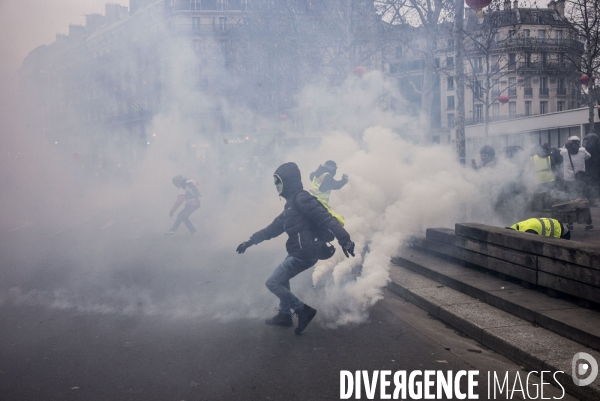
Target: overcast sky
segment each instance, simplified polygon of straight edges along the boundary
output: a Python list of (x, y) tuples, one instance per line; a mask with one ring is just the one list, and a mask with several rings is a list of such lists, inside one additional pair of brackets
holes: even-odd
[[(98, 13), (104, 14), (104, 5), (109, 2), (128, 6), (129, 0), (0, 0), (0, 114), (11, 115), (15, 103), (14, 99), (18, 92), (17, 70), (29, 52), (40, 45), (53, 43), (56, 33), (67, 34), (69, 25), (74, 24), (85, 25), (85, 14)], [(5, 118), (0, 121), (0, 134), (11, 131), (15, 122)]]

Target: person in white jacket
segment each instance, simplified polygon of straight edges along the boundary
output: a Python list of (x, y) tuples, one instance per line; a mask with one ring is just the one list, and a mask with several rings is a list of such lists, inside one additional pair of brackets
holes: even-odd
[[(570, 136), (566, 142), (564, 147), (560, 149), (560, 153), (563, 158), (563, 171), (564, 179), (567, 191), (573, 195), (579, 197), (587, 197), (588, 189), (585, 184), (585, 161), (591, 158), (590, 154), (585, 148), (580, 146), (581, 142), (580, 138), (576, 136)], [(586, 230), (593, 230), (591, 214), (587, 213), (586, 220)], [(572, 229), (572, 224), (569, 224), (569, 229)]]

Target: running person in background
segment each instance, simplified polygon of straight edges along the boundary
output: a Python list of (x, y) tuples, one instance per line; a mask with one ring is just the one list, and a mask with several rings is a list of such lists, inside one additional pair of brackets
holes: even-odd
[(340, 190), (348, 181), (348, 176), (344, 173), (341, 180), (337, 181), (333, 178), (337, 171), (337, 166), (335, 162), (329, 159), (324, 165), (320, 165), (316, 170), (310, 174), (311, 184), (309, 191), (310, 194), (318, 198), (328, 204), (330, 196), (332, 190)]
[(184, 223), (192, 235), (197, 231), (189, 219), (190, 215), (198, 209), (200, 205), (199, 197), (200, 198), (199, 184), (193, 180), (188, 180), (181, 175), (176, 175), (172, 180), (174, 185), (179, 188), (179, 194), (175, 203), (169, 212), (169, 216), (172, 217), (181, 204), (185, 201), (184, 209), (179, 212), (172, 228), (164, 234), (169, 235), (174, 234), (177, 230), (182, 222)]

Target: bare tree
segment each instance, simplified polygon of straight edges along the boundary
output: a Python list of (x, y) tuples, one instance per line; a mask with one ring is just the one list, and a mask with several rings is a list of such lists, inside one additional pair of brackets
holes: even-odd
[(372, 1), (360, 0), (313, 1), (291, 0), (276, 2), (264, 0), (254, 2), (252, 10), (244, 18), (243, 23), (230, 34), (237, 58), (231, 66), (241, 85), (251, 107), (266, 114), (277, 115), (295, 106), (295, 97), (306, 84), (325, 78), (332, 85), (340, 84), (359, 64), (369, 68), (379, 68), (373, 63), (379, 50), (379, 26), (381, 22), (374, 10)]
[(594, 110), (599, 97), (599, 93), (597, 86), (592, 78), (600, 74), (600, 0), (567, 0), (565, 14), (578, 32), (579, 38), (584, 43), (583, 55), (579, 58), (571, 58), (573, 54), (567, 53), (567, 57), (570, 57), (571, 64), (583, 75), (587, 75), (589, 78), (586, 100), (589, 110), (588, 122), (592, 131), (594, 124)]
[(484, 20), (480, 22), (474, 13), (469, 13), (464, 36), (465, 55), (469, 67), (464, 76), (467, 86), (471, 88), (473, 93), (473, 99), (482, 103), (484, 108), (483, 120), (485, 127), (485, 137), (487, 138), (489, 131), (490, 109), (494, 103), (498, 104), (500, 95), (516, 94), (517, 81), (510, 83), (503, 89), (501, 85), (509, 74), (513, 74), (517, 68), (518, 61), (525, 56), (521, 49), (529, 44), (519, 31), (520, 26), (514, 12), (510, 10), (500, 10), (500, 0), (493, 0), (484, 14)]
[[(454, 2), (450, 0), (379, 0), (375, 2), (378, 11), (384, 20), (395, 26), (410, 28), (398, 30), (397, 40), (412, 51), (421, 55), (423, 62), (423, 76), (421, 88), (414, 87), (415, 91), (421, 94), (421, 125), (424, 132), (428, 135), (431, 122), (436, 66), (435, 62), (438, 39), (441, 33), (450, 34), (447, 23), (452, 15)], [(409, 29), (415, 27), (419, 29)]]

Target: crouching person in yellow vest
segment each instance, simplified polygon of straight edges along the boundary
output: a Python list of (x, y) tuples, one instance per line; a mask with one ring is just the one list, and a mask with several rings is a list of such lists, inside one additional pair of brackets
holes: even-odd
[(507, 228), (509, 228), (518, 231), (540, 235), (552, 238), (558, 238), (570, 240), (570, 231), (566, 225), (555, 219), (547, 218), (531, 218), (517, 223)]
[(348, 181), (348, 176), (344, 174), (341, 180), (338, 181), (333, 178), (335, 175), (337, 170), (337, 166), (335, 162), (329, 159), (324, 165), (320, 165), (317, 170), (310, 174), (311, 184), (309, 191), (310, 194), (316, 197), (320, 200), (328, 204), (330, 196), (332, 190), (340, 190)]

